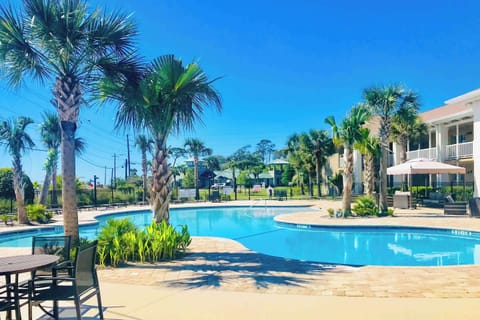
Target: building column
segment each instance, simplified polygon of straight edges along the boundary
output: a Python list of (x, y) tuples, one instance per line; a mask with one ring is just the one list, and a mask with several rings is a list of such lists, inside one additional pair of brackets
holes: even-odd
[(353, 153), (353, 193), (356, 194), (362, 194), (363, 192), (362, 187), (363, 189), (363, 182), (362, 161), (362, 157), (361, 153), (357, 150), (354, 150)]
[(473, 136), (478, 138), (473, 138), (473, 169), (474, 191), (474, 197), (480, 197), (480, 138), (480, 102), (478, 101), (472, 104), (473, 118)]

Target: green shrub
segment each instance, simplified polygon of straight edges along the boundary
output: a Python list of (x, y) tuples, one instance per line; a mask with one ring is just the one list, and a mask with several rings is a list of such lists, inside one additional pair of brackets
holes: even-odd
[(327, 208), (327, 211), (330, 217), (334, 217), (335, 210), (333, 208), (329, 208), (328, 210)]
[(28, 205), (26, 206), (26, 210), (27, 216), (30, 221), (35, 221), (39, 223), (45, 223), (49, 222), (53, 215), (53, 213), (48, 213), (46, 212), (46, 208), (44, 205), (38, 204), (31, 204), (33, 205)]
[(379, 211), (374, 198), (370, 196), (363, 196), (356, 199), (352, 211), (358, 216), (369, 216), (373, 215), (377, 216)]
[(143, 230), (139, 231), (129, 219), (126, 218), (119, 220), (108, 219), (106, 224), (100, 231), (98, 239), (99, 241), (98, 256), (99, 264), (115, 266), (124, 261), (154, 262), (164, 260), (171, 260), (177, 257), (180, 252), (184, 252), (191, 242), (190, 236), (187, 226), (183, 226), (180, 232), (164, 221), (158, 224), (154, 221)]

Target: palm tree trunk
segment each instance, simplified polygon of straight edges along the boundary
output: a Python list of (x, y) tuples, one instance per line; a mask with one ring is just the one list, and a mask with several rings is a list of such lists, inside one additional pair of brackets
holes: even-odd
[(57, 195), (57, 166), (56, 163), (54, 167), (53, 167), (51, 176), (52, 182), (52, 188), (51, 201), (51, 205), (52, 207), (56, 207), (58, 206)]
[[(79, 239), (78, 220), (78, 216), (76, 198), (75, 164), (75, 137), (76, 125), (74, 122), (66, 121), (61, 121), (62, 135), (61, 151), (62, 153), (62, 205), (64, 225), (64, 232), (66, 236), (72, 236), (72, 243), (77, 243)], [(53, 203), (53, 197), (52, 199), (52, 205)]]
[(313, 197), (313, 183), (312, 174), (310, 173), (308, 178), (309, 180), (309, 194), (312, 199)]
[(147, 164), (146, 153), (144, 150), (142, 153), (142, 164), (143, 182), (143, 191), (142, 202), (145, 202), (146, 200), (147, 186)]
[(24, 196), (24, 187), (22, 182), (23, 178), (21, 161), (20, 160), (20, 156), (13, 156), (13, 184), (17, 207), (17, 215), (19, 224), (24, 224), (28, 222), (28, 220), (25, 209)]
[[(64, 234), (72, 237), (72, 243), (78, 243), (79, 239), (78, 220), (78, 216), (76, 198), (75, 163), (75, 131), (76, 131), (82, 95), (79, 83), (75, 77), (65, 76), (57, 79), (55, 86), (55, 95), (57, 106), (57, 111), (60, 119), (62, 143), (61, 142), (62, 165), (62, 207), (64, 223)], [(57, 195), (53, 193), (52, 202), (53, 205)], [(55, 187), (56, 181), (55, 181), (52, 187)]]
[(387, 195), (387, 177), (386, 172), (388, 160), (388, 144), (386, 147), (384, 143), (381, 143), (382, 147), (381, 153), (380, 164), (379, 177), (380, 175), (379, 184), (379, 205), (380, 213), (385, 214), (388, 212)]
[(198, 200), (199, 200), (199, 196), (198, 179), (198, 156), (195, 155), (194, 158), (194, 177), (195, 195), (195, 199)]
[(317, 156), (316, 161), (316, 176), (317, 192), (319, 198), (321, 195), (321, 171), (320, 160)]
[(39, 199), (39, 204), (46, 205), (47, 201), (49, 187), (50, 185), (51, 173), (47, 168), (45, 175), (44, 181), (42, 187)]
[(171, 179), (170, 170), (168, 164), (168, 153), (165, 139), (157, 139), (155, 142), (155, 155), (152, 167), (151, 198), (150, 199), (154, 218), (157, 223), (163, 221), (169, 222), (169, 205), (171, 193), (170, 187)]
[(353, 151), (351, 147), (346, 146), (344, 150), (345, 166), (343, 174), (343, 190), (342, 205), (342, 209), (344, 213), (350, 213), (351, 211), (352, 188), (353, 180)]
[(373, 194), (374, 188), (374, 163), (372, 155), (368, 154), (366, 155), (365, 156), (365, 172), (366, 190), (366, 194), (370, 196), (374, 195)]

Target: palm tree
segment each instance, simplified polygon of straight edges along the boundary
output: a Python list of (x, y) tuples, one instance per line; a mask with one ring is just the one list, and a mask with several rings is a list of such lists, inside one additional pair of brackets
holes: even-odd
[(368, 88), (364, 92), (364, 99), (366, 104), (372, 113), (380, 118), (379, 138), (381, 147), (381, 156), (379, 177), (379, 185), (380, 197), (379, 201), (381, 214), (386, 214), (388, 210), (387, 199), (387, 172), (389, 149), (389, 143), (391, 123), (394, 115), (399, 110), (407, 106), (418, 108), (418, 97), (416, 93), (409, 91), (398, 85), (388, 85), (390, 86)]
[(418, 115), (418, 106), (416, 105), (407, 104), (407, 105), (402, 106), (392, 118), (391, 129), (391, 139), (399, 144), (401, 152), (400, 153), (400, 160), (402, 164), (407, 161), (407, 147), (409, 142), (418, 141), (420, 138), (428, 133), (428, 128), (427, 126)]
[(359, 141), (354, 145), (355, 149), (359, 150), (364, 157), (364, 169), (365, 193), (370, 196), (372, 196), (374, 191), (375, 183), (375, 170), (374, 170), (376, 162), (380, 159), (381, 152), (380, 145), (378, 138), (371, 135), (370, 131), (366, 128), (362, 128), (360, 133), (361, 137)]
[(338, 146), (343, 146), (344, 150), (345, 166), (343, 172), (343, 188), (342, 209), (344, 213), (351, 213), (351, 199), (353, 179), (353, 150), (354, 146), (362, 137), (362, 126), (368, 121), (370, 114), (368, 110), (365, 106), (360, 104), (352, 108), (347, 116), (340, 125), (337, 125), (333, 116), (327, 117), (324, 121), (332, 127), (333, 135), (333, 142)]
[(194, 63), (184, 66), (181, 60), (176, 58), (172, 55), (166, 55), (155, 59), (152, 63), (148, 65), (140, 79), (136, 82), (131, 79), (106, 79), (101, 86), (102, 95), (104, 100), (113, 100), (119, 103), (116, 119), (117, 128), (124, 126), (132, 126), (137, 129), (144, 128), (148, 131), (154, 141), (155, 153), (152, 166), (151, 199), (152, 209), (156, 221), (169, 221), (169, 206), (171, 191), (171, 182), (172, 176), (168, 163), (167, 139), (171, 133), (178, 133), (183, 129), (192, 129), (196, 121), (200, 121), (205, 107), (213, 104), (219, 112), (221, 108), (220, 96), (211, 84), (216, 80), (210, 80), (198, 64)]
[(102, 14), (99, 9), (90, 13), (85, 0), (23, 0), (23, 8), (6, 4), (0, 6), (0, 65), (11, 86), (19, 86), (26, 75), (41, 82), (52, 81), (55, 105), (61, 122), (62, 186), (62, 197), (64, 220), (64, 231), (66, 235), (71, 235), (74, 241), (78, 241), (78, 215), (76, 201), (75, 168), (75, 137), (79, 116), (80, 107), (83, 102), (84, 93), (93, 93), (94, 83), (103, 75), (107, 74), (112, 77), (128, 73), (136, 60), (132, 58), (134, 39), (137, 33), (136, 27), (126, 15), (118, 14)]
[(199, 156), (209, 156), (213, 153), (212, 149), (206, 147), (204, 143), (201, 140), (193, 138), (189, 138), (185, 141), (184, 145), (186, 152), (193, 156), (194, 162), (194, 181), (196, 196), (196, 200), (199, 200), (199, 190), (198, 185), (199, 181), (198, 172), (198, 164)]
[(300, 135), (296, 134), (292, 134), (289, 138), (288, 137), (286, 150), (287, 158), (289, 162), (295, 170), (295, 175), (294, 177), (297, 183), (301, 190), (301, 194), (304, 195), (303, 182), (303, 174), (302, 170), (303, 166), (303, 161), (301, 156), (300, 141)]
[(59, 148), (61, 144), (61, 130), (59, 120), (57, 115), (53, 113), (44, 113), (42, 122), (40, 125), (40, 134), (42, 142), (48, 149), (48, 153), (44, 168), (45, 168), (45, 176), (39, 199), (40, 204), (46, 205), (48, 192), (51, 181), (52, 183), (52, 205), (57, 205), (56, 188), (56, 176)]
[(300, 157), (300, 161), (302, 168), (303, 172), (305, 172), (308, 179), (308, 188), (309, 196), (313, 198), (313, 183), (314, 177), (316, 173), (316, 168), (314, 150), (314, 145), (307, 133), (301, 133), (299, 136), (299, 145), (298, 156)]
[(18, 223), (23, 224), (28, 223), (28, 220), (25, 209), (24, 196), (24, 190), (23, 175), (21, 157), (27, 148), (32, 148), (35, 144), (26, 132), (26, 127), (34, 121), (28, 117), (20, 117), (13, 121), (13, 120), (0, 122), (0, 141), (4, 142), (6, 150), (8, 151), (12, 158), (13, 172), (13, 183), (17, 206)]
[[(57, 172), (59, 153), (59, 149), (61, 145), (61, 127), (59, 119), (57, 115), (53, 113), (46, 112), (43, 116), (43, 121), (40, 125), (40, 134), (42, 142), (48, 149), (47, 159), (44, 167), (46, 172), (40, 195), (39, 203), (45, 205), (46, 203), (50, 182), (52, 183), (52, 193), (51, 202), (52, 206), (57, 205)], [(80, 155), (85, 149), (85, 141), (81, 138), (75, 138), (75, 152)]]
[(135, 145), (140, 149), (142, 157), (142, 167), (143, 185), (143, 189), (142, 202), (146, 202), (147, 186), (147, 152), (150, 153), (153, 151), (153, 139), (149, 138), (143, 134), (139, 134), (141, 135), (138, 135), (135, 141)]
[(311, 150), (314, 156), (315, 164), (316, 181), (317, 187), (317, 192), (318, 196), (321, 196), (321, 178), (322, 168), (324, 167), (328, 157), (334, 153), (335, 149), (332, 140), (328, 135), (327, 131), (323, 130), (310, 130), (308, 134), (305, 137), (305, 142), (311, 146)]

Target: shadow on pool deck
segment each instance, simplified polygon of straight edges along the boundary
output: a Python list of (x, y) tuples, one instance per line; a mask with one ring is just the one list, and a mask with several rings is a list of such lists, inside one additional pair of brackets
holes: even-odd
[(348, 267), (312, 262), (307, 262), (264, 255), (253, 252), (194, 252), (175, 262), (156, 264), (152, 265), (138, 264), (128, 265), (140, 270), (151, 269), (167, 275), (178, 275), (173, 279), (167, 276), (163, 279), (155, 282), (157, 286), (161, 284), (172, 287), (192, 288), (211, 287), (217, 288), (224, 287), (251, 287), (257, 289), (267, 289), (273, 286), (287, 286), (302, 287), (308, 285), (309, 281), (326, 272), (340, 272)]

